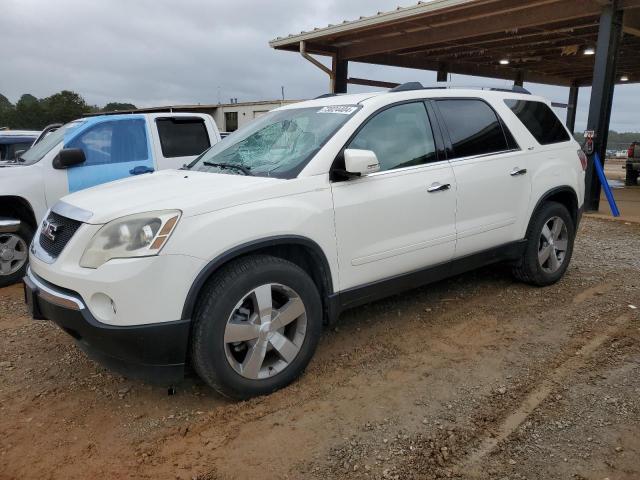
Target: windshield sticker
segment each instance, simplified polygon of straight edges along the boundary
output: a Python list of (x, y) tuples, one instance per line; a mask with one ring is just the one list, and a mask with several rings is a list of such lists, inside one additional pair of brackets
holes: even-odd
[(342, 105), (337, 105), (333, 106), (327, 106), (320, 109), (317, 113), (330, 113), (339, 114), (350, 115), (359, 108), (356, 106)]

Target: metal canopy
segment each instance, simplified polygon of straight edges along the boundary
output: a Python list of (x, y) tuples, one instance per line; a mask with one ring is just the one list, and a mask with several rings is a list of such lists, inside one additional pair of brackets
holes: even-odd
[[(520, 84), (524, 81), (566, 86), (583, 86), (592, 84), (595, 55), (585, 55), (586, 49), (596, 49), (600, 16), (604, 7), (612, 2), (603, 0), (435, 0), (350, 21), (270, 41), (272, 48), (299, 52), (303, 48), (306, 54), (328, 55), (333, 58), (333, 77), (342, 63), (350, 61), (439, 71), (441, 80), (444, 72), (513, 80)], [(617, 83), (624, 75), (628, 82), (640, 82), (640, 0), (619, 0), (616, 9), (624, 12), (623, 35), (618, 45), (616, 75)], [(347, 79), (336, 78), (336, 82), (346, 83)]]

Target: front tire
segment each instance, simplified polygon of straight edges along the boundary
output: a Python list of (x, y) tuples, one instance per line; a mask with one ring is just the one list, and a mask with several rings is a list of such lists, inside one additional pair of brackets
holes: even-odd
[(191, 345), (191, 359), (195, 370), (204, 381), (223, 395), (238, 399), (244, 399), (273, 392), (291, 383), (302, 373), (313, 355), (322, 329), (322, 307), (319, 292), (311, 278), (298, 266), (284, 259), (265, 255), (256, 255), (239, 259), (226, 266), (207, 283), (202, 292), (195, 314)]
[(572, 255), (575, 236), (575, 227), (571, 216), (565, 206), (556, 202), (546, 202), (536, 211), (531, 220), (527, 232), (527, 244), (522, 257), (514, 267), (513, 272), (515, 277), (519, 280), (537, 286), (546, 286), (555, 283), (563, 276), (567, 269)]
[(25, 275), (28, 262), (28, 248), (33, 236), (33, 231), (30, 226), (22, 222), (19, 229), (15, 232), (7, 233), (0, 233), (0, 287), (4, 287), (19, 282)]

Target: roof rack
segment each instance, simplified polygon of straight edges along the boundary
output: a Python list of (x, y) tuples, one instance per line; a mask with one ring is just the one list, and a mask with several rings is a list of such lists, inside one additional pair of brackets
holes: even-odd
[(519, 93), (531, 95), (531, 92), (521, 86), (517, 85), (514, 85), (511, 89), (507, 88), (503, 88), (493, 87), (489, 88), (489, 90), (494, 91), (499, 91), (515, 93)]
[(326, 94), (322, 94), (316, 97), (314, 97), (314, 100), (317, 99), (327, 98), (336, 96), (339, 94), (335, 93), (324, 93)]
[(531, 94), (529, 91), (521, 86), (515, 85), (511, 88), (487, 87), (470, 87), (446, 85), (438, 86), (431, 86), (425, 87), (419, 82), (414, 81), (412, 82), (407, 82), (390, 89), (389, 92), (397, 92), (417, 90), (430, 89), (467, 88), (497, 91), (501, 91), (514, 93)]
[(415, 82), (407, 82), (399, 85), (390, 89), (389, 91), (392, 92), (399, 92), (403, 91), (420, 90), (426, 88), (419, 82), (413, 81)]

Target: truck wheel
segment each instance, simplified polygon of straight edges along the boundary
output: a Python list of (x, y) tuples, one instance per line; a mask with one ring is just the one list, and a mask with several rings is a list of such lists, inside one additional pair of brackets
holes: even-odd
[(626, 171), (625, 185), (628, 186), (635, 186), (637, 185), (638, 177), (640, 172), (639, 171), (634, 169), (632, 166), (628, 165)]
[(239, 259), (225, 267), (207, 283), (202, 292), (194, 317), (191, 348), (192, 363), (199, 376), (212, 387), (225, 396), (241, 399), (270, 393), (289, 384), (302, 373), (314, 353), (322, 328), (322, 307), (319, 292), (311, 278), (298, 266), (286, 260), (266, 255), (256, 255)]
[(573, 221), (566, 207), (558, 202), (546, 202), (536, 211), (531, 220), (526, 234), (527, 244), (523, 256), (514, 267), (513, 272), (515, 277), (519, 280), (537, 286), (543, 286), (550, 285), (558, 281), (564, 274), (571, 259), (575, 236), (575, 229)]
[(29, 245), (33, 237), (33, 231), (30, 226), (23, 222), (20, 227), (16, 232), (4, 233), (0, 233), (0, 287), (4, 287), (18, 282), (25, 275), (28, 261), (28, 251)]

